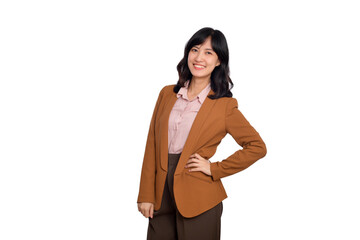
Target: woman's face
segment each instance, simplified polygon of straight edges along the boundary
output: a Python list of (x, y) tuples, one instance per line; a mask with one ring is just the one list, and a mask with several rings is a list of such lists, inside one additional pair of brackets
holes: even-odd
[(220, 62), (217, 55), (213, 49), (212, 50), (211, 41), (211, 37), (208, 37), (202, 44), (193, 46), (190, 51), (188, 57), (188, 66), (193, 76), (193, 77), (202, 78), (208, 78), (210, 79), (211, 74), (215, 67), (220, 65)]

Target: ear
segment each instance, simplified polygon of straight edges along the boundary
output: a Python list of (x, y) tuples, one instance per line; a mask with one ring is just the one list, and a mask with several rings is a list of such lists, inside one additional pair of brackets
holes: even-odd
[(220, 65), (221, 64), (219, 60), (217, 60), (216, 67)]

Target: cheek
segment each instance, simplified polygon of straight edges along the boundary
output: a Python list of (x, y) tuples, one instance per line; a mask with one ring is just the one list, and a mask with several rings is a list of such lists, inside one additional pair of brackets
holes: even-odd
[(212, 68), (216, 68), (219, 63), (218, 60), (215, 60), (212, 65), (214, 67)]
[(188, 58), (187, 64), (189, 68), (190, 68), (192, 64), (191, 65), (191, 60), (192, 59)]
[(209, 65), (209, 71), (212, 72), (213, 72), (214, 68), (215, 70), (216, 65), (215, 64), (217, 63), (213, 63), (212, 65), (211, 63), (211, 68)]
[(188, 62), (192, 61), (193, 59), (193, 55), (190, 53), (189, 52), (188, 59), (187, 58)]

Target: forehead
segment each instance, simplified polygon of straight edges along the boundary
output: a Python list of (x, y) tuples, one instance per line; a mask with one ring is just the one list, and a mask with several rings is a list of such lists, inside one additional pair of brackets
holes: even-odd
[(211, 37), (208, 37), (203, 43), (196, 45), (194, 45), (194, 47), (205, 48), (212, 48), (211, 41)]

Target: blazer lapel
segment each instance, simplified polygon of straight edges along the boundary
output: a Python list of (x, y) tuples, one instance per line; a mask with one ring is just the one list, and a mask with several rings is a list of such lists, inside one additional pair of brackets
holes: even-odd
[[(195, 118), (184, 146), (175, 172), (175, 176), (181, 173), (185, 165), (188, 158), (193, 152), (194, 148), (198, 138), (199, 138), (199, 134), (204, 122), (207, 118), (215, 102), (215, 100), (210, 99), (206, 97), (199, 110)], [(167, 102), (164, 112), (165, 123), (161, 127), (161, 131), (160, 135), (161, 139), (160, 149), (161, 167), (167, 172), (168, 166), (168, 123), (170, 114), (173, 107), (177, 99), (176, 93), (172, 92)], [(213, 90), (211, 89), (208, 94), (209, 95), (214, 94)]]
[(164, 109), (164, 120), (160, 122), (162, 123), (159, 128), (161, 129), (160, 136), (160, 154), (161, 166), (166, 172), (168, 169), (168, 127), (169, 117), (172, 109), (177, 99), (176, 95), (177, 94), (172, 91), (169, 97), (168, 97), (166, 105)]

